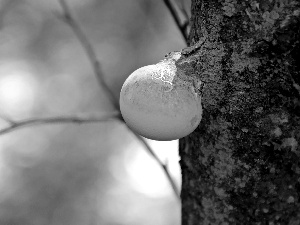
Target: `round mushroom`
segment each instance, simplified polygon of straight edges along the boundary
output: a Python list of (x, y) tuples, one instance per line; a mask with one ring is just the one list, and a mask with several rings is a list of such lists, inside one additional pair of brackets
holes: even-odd
[(123, 118), (128, 126), (132, 130), (140, 135), (152, 140), (165, 141), (178, 139), (188, 135), (196, 129), (200, 122), (202, 117), (202, 113), (201, 98), (191, 81), (181, 78), (184, 76), (178, 76), (178, 72), (174, 60), (164, 60), (157, 64), (145, 66), (140, 68), (135, 71), (127, 78), (122, 87), (120, 94), (120, 108)]

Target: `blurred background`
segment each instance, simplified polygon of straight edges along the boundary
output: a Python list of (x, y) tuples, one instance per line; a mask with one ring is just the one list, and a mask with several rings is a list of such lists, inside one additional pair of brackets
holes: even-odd
[[(35, 126), (19, 129), (0, 136), (0, 225), (117, 225), (180, 225), (180, 204), (176, 199), (162, 170), (145, 150), (143, 145), (134, 137), (125, 125), (117, 121), (89, 124), (60, 124)], [(59, 19), (59, 15), (62, 11), (57, 0), (0, 0), (0, 130), (8, 125), (7, 118), (18, 120), (32, 118), (83, 114), (106, 115), (112, 111), (113, 107), (97, 83), (90, 63), (83, 48), (69, 26)], [(112, 91), (118, 97), (122, 84), (131, 72), (140, 67), (158, 62), (169, 52), (186, 47), (183, 39), (162, 0), (66, 0), (74, 16), (91, 42), (101, 64), (105, 79)], [(160, 142), (147, 140), (153, 149), (163, 162), (168, 162), (169, 169), (178, 186), (180, 186), (180, 173), (178, 151), (178, 141)]]

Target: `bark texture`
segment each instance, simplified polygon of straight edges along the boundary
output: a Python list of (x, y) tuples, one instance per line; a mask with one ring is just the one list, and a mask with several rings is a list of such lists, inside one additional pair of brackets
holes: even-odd
[(219, 224), (265, 224), (272, 225), (279, 224), (300, 225), (300, 75), (300, 5), (299, 1), (285, 0), (250, 0), (246, 1), (228, 0), (192, 0), (191, 32), (189, 39), (191, 46), (205, 40), (201, 47), (191, 54), (188, 54), (179, 61), (177, 66), (203, 82), (202, 92), (203, 118), (198, 128), (190, 135), (180, 141), (180, 150), (182, 174), (182, 225)]

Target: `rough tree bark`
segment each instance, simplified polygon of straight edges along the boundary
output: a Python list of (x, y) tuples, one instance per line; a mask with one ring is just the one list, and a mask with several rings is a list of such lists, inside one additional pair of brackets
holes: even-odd
[(202, 81), (204, 85), (202, 91), (203, 118), (198, 128), (189, 136), (180, 140), (180, 149), (182, 176), (182, 225), (217, 224), (284, 224), (295, 225), (300, 224), (300, 113), (300, 59), (299, 49), (300, 31), (300, 1), (284, 0), (248, 0), (243, 1), (231, 0), (192, 0), (191, 32), (189, 39), (189, 46), (205, 40), (201, 47), (186, 56), (178, 66)]

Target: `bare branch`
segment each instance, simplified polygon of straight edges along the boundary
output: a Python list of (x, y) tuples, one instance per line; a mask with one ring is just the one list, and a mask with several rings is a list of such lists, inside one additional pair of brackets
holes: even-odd
[[(76, 21), (73, 17), (67, 4), (65, 0), (58, 0), (63, 10), (63, 20), (70, 26), (85, 50), (92, 65), (93, 69), (98, 81), (108, 95), (112, 103), (114, 104), (115, 108), (119, 110), (119, 106), (118, 101), (113, 94), (105, 82), (101, 68), (100, 62), (97, 58), (96, 54), (93, 49), (91, 44), (82, 30)], [(147, 151), (151, 154), (163, 170), (168, 179), (175, 194), (178, 200), (180, 200), (180, 195), (177, 187), (170, 174), (166, 165), (162, 163), (145, 140), (142, 137), (131, 130), (138, 140), (140, 140), (145, 146)], [(121, 116), (118, 119), (124, 122)], [(1, 130), (0, 133), (1, 135)]]
[[(0, 135), (2, 135), (15, 131), (15, 130), (31, 126), (38, 125), (55, 124), (72, 123), (79, 124), (88, 123), (103, 122), (111, 120), (119, 119), (120, 114), (118, 111), (105, 116), (79, 115), (69, 116), (61, 116), (45, 118), (36, 118), (28, 119), (17, 121), (11, 120), (13, 119), (6, 120), (6, 117), (1, 116), (1, 118), (8, 122), (10, 125), (0, 130)], [(180, 195), (178, 189), (169, 172), (166, 164), (163, 164), (151, 148), (144, 138), (133, 132), (137, 139), (143, 143), (147, 150), (153, 158), (157, 161), (159, 165), (163, 170), (169, 181), (176, 197), (180, 200)]]
[(172, 2), (171, 0), (164, 0), (165, 5), (166, 5), (170, 12), (173, 18), (174, 19), (176, 24), (180, 31), (186, 43), (188, 43), (188, 39), (187, 26), (187, 21), (185, 21), (182, 25), (180, 21), (180, 16), (179, 16), (177, 11), (176, 11), (175, 7)]
[(5, 122), (12, 125), (13, 123), (14, 125), (14, 121), (6, 115), (0, 113), (0, 119), (4, 120)]
[(185, 23), (188, 23), (189, 21), (189, 16), (187, 10), (186, 10), (184, 2), (186, 0), (180, 0), (180, 2), (179, 0), (180, 4), (177, 4), (180, 9), (182, 13), (185, 18)]
[(93, 116), (89, 115), (77, 116), (79, 115), (71, 116), (61, 116), (45, 118), (36, 118), (28, 119), (17, 121), (10, 120), (10, 125), (2, 129), (0, 129), (0, 135), (6, 134), (15, 130), (30, 126), (37, 125), (54, 124), (71, 123), (75, 123), (79, 124), (88, 123), (102, 122), (111, 120), (118, 119), (120, 116), (119, 112), (114, 112), (104, 116)]
[(135, 133), (134, 133), (137, 139), (139, 139), (144, 145), (151, 156), (157, 161), (159, 165), (163, 170), (169, 181), (175, 195), (178, 200), (180, 201), (180, 193), (168, 169), (166, 164), (162, 163), (158, 157), (154, 152), (150, 146), (149, 145), (144, 138), (139, 135)]
[(62, 8), (63, 12), (62, 18), (64, 22), (65, 22), (69, 25), (85, 50), (93, 69), (99, 84), (103, 87), (105, 92), (108, 96), (115, 108), (115, 109), (119, 109), (119, 105), (117, 100), (113, 93), (106, 84), (99, 60), (98, 60), (95, 52), (93, 49), (92, 45), (71, 13), (70, 9), (65, 0), (59, 0), (59, 2)]

